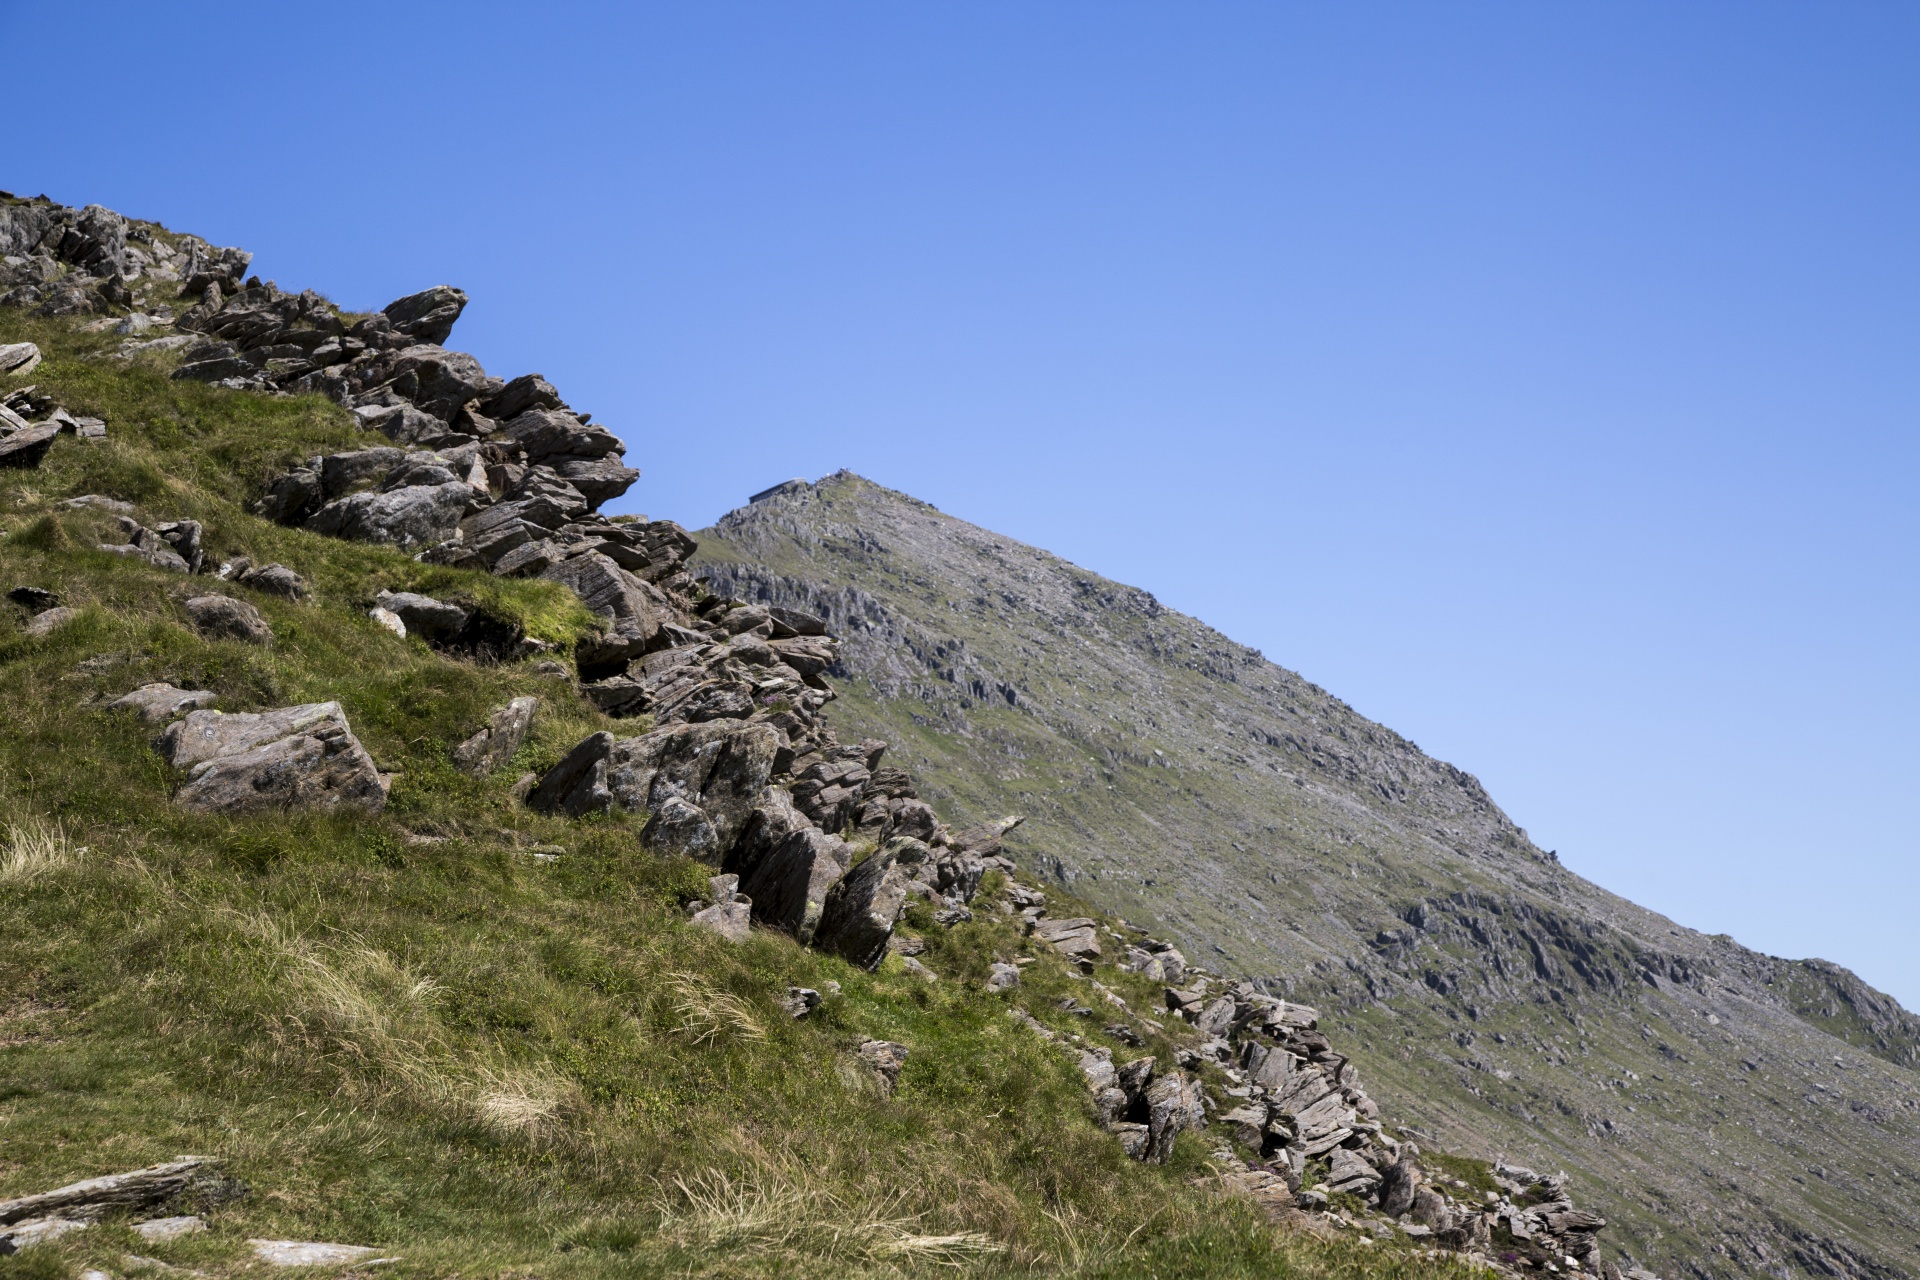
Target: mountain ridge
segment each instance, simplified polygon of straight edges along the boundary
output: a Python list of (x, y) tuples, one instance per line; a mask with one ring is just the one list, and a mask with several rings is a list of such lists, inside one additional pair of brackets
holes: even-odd
[[(843, 639), (840, 718), (911, 751), (926, 790), (967, 812), (1022, 807), (1023, 856), (1101, 905), (1150, 924), (1275, 988), (1340, 1008), (1356, 1030), (1423, 1040), (1384, 1086), (1404, 1115), (1420, 1113), (1422, 1096), (1449, 1096), (1489, 1121), (1480, 1141), (1575, 1154), (1585, 1145), (1638, 1143), (1664, 1158), (1668, 1171), (1630, 1171), (1633, 1153), (1590, 1159), (1588, 1195), (1607, 1199), (1650, 1258), (1716, 1275), (1714, 1263), (1809, 1274), (1910, 1275), (1918, 1258), (1897, 1224), (1897, 1203), (1865, 1212), (1804, 1185), (1824, 1143), (1850, 1151), (1856, 1185), (1914, 1177), (1918, 1019), (1840, 966), (1759, 956), (1729, 940), (1696, 933), (1578, 877), (1536, 846), (1473, 777), (1354, 712), (1345, 702), (1150, 596), (841, 471), (814, 484), (788, 482), (706, 529), (696, 561), (720, 591), (827, 616)], [(1852, 1092), (1837, 1128), (1780, 1104), (1713, 1108), (1760, 1077), (1811, 1100), (1833, 1092), (1836, 1069)], [(1682, 1095), (1637, 1088), (1649, 1076), (1689, 1063), (1685, 1090), (1705, 1097), (1704, 1115), (1739, 1116), (1756, 1131), (1720, 1157), (1716, 1122), (1690, 1120)], [(1770, 1167), (1758, 1194), (1704, 1194), (1730, 1163)], [(1605, 1056), (1616, 1069), (1586, 1080), (1575, 1059)], [(1534, 1010), (1551, 1010), (1560, 1030), (1543, 1037)], [(1647, 1182), (1639, 1201), (1605, 1186)], [(1870, 1067), (1819, 1065), (1864, 1052)], [(1652, 1105), (1625, 1100), (1638, 1092), (1669, 1093)], [(1663, 1225), (1663, 1217), (1697, 1217), (1699, 1224)]]

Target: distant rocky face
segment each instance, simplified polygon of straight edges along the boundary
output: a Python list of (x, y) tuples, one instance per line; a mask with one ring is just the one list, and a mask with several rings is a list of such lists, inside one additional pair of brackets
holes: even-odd
[(1015, 856), (1273, 994), (1311, 1001), (1369, 1063), (1376, 1097), (1422, 1142), (1543, 1168), (1564, 1168), (1628, 1253), (1692, 1275), (1805, 1274), (1888, 1277), (1920, 1273), (1920, 1246), (1905, 1220), (1920, 1169), (1920, 1020), (1836, 965), (1776, 960), (1677, 926), (1574, 876), (1509, 820), (1474, 778), (1366, 719), (1323, 690), (1152, 598), (851, 475), (777, 485), (702, 533), (694, 568), (721, 594), (820, 616), (840, 642), (833, 678), (841, 732), (916, 744), (894, 759), (953, 821), (1017, 809), (1030, 815)]

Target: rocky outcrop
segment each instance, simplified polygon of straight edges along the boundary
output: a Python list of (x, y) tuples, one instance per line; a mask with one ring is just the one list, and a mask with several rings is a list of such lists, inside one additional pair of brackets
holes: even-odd
[(155, 744), (170, 766), (190, 770), (186, 781), (176, 793), (175, 803), (192, 812), (232, 815), (293, 810), (381, 812), (389, 784), (350, 729), (338, 702), (286, 707), (268, 712), (227, 714), (198, 709), (168, 727)]

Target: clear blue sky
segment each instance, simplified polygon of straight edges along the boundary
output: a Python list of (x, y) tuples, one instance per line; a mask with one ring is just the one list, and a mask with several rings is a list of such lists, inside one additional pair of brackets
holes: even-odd
[(1920, 269), (1920, 8), (1908, 3), (900, 4), (349, 5), (0, 4), (10, 117), (0, 187), (110, 206), (255, 250), (261, 273), (362, 308), (443, 281), (475, 295), (455, 339), (503, 376), (538, 369), (623, 434), (645, 476), (631, 507), (699, 527), (772, 481), (848, 468), (1154, 593), (1311, 678), (1484, 780), (1512, 815), (1579, 872), (1687, 923), (1780, 955), (1831, 957), (1920, 1008), (1916, 628)]

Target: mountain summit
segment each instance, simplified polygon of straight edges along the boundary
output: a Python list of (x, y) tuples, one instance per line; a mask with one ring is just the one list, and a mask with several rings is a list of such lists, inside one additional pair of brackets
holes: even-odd
[(1391, 1109), (1449, 1149), (1567, 1171), (1635, 1253), (1696, 1275), (1796, 1274), (1896, 1277), (1920, 1271), (1911, 1217), (1920, 1186), (1920, 1020), (1837, 965), (1775, 959), (1677, 925), (1573, 874), (1509, 820), (1475, 778), (1357, 713), (1334, 696), (1153, 598), (844, 471), (817, 482), (779, 484), (702, 532), (696, 566), (721, 594), (816, 613), (841, 637), (839, 724), (890, 741), (927, 796), (963, 820), (1024, 812), (1017, 856), (1083, 896), (1287, 997), (1336, 1010)]

